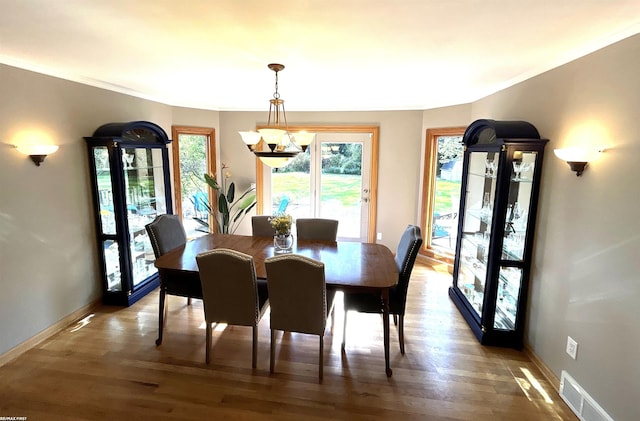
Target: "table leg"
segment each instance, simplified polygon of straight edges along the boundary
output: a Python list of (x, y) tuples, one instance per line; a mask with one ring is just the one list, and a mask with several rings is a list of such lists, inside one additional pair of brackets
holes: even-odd
[(385, 369), (387, 377), (392, 377), (392, 370), (390, 367), (389, 344), (390, 340), (389, 311), (389, 289), (384, 289), (382, 293), (383, 311), (383, 320), (384, 342), (385, 364)]

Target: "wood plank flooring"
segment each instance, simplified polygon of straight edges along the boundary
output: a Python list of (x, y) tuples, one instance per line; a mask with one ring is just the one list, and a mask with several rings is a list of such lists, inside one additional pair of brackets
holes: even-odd
[(514, 350), (481, 346), (446, 294), (452, 277), (416, 263), (409, 291), (408, 312), (405, 318), (406, 356), (400, 355), (396, 328), (391, 328), (391, 363), (394, 377), (385, 376), (381, 316), (349, 313), (346, 353), (341, 352), (343, 314), (340, 299), (335, 310), (335, 322), (329, 317), (325, 339), (325, 367), (323, 383), (319, 385), (317, 375), (318, 337), (292, 333), (278, 334), (276, 374), (269, 374), (269, 313), (260, 322), (257, 370), (251, 369), (251, 328), (219, 325), (215, 328), (211, 364), (205, 365), (205, 333), (201, 300), (188, 307), (182, 297), (171, 297), (163, 345), (156, 348), (158, 292), (154, 292), (129, 308), (101, 307), (82, 322), (72, 325), (0, 368), (0, 416), (25, 417), (29, 420), (145, 420), (274, 419), (297, 420), (333, 419), (478, 420), (573, 420), (577, 419), (525, 354)]

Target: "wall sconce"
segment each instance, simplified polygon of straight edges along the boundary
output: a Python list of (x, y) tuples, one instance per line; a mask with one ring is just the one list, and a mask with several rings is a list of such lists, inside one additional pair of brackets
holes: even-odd
[(572, 171), (576, 172), (577, 177), (581, 175), (588, 163), (597, 159), (603, 151), (603, 149), (596, 149), (592, 148), (590, 149), (578, 147), (571, 147), (569, 148), (555, 149), (554, 152), (557, 157), (567, 162)]
[(45, 144), (41, 145), (31, 145), (28, 144), (24, 145), (16, 146), (17, 150), (21, 153), (30, 157), (36, 166), (40, 166), (47, 156), (54, 153), (58, 150), (59, 146), (55, 145), (49, 145)]

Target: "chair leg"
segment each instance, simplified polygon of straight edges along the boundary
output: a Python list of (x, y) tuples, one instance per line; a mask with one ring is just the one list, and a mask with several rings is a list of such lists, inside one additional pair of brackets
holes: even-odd
[(343, 332), (342, 349), (344, 352), (346, 342), (346, 338), (347, 322), (347, 316), (348, 312), (346, 308), (344, 310), (344, 315)]
[(192, 298), (190, 297), (189, 296), (187, 300), (187, 304), (189, 307), (192, 303)]
[(205, 358), (206, 364), (209, 364), (210, 362), (211, 345), (212, 339), (212, 330), (211, 325), (212, 324), (207, 321), (206, 322), (206, 351)]
[(159, 296), (159, 312), (158, 316), (159, 324), (159, 330), (158, 337), (155, 342), (157, 346), (161, 344), (163, 339), (163, 333), (165, 313), (165, 305), (166, 295), (165, 291), (161, 285)]
[(258, 329), (257, 325), (253, 325), (253, 336), (252, 357), (252, 368), (256, 369), (257, 363), (257, 351), (258, 333)]
[(405, 354), (404, 339), (404, 315), (400, 313), (399, 318), (399, 322), (398, 329), (399, 335), (400, 351), (403, 356)]
[(319, 382), (322, 383), (323, 377), (323, 347), (324, 349), (323, 342), (323, 335), (320, 335), (319, 338)]
[(393, 318), (394, 324), (395, 325), (397, 326), (398, 324), (398, 318), (396, 314), (393, 314)]
[(274, 369), (275, 349), (275, 330), (271, 329), (270, 350), (270, 373), (274, 373)]

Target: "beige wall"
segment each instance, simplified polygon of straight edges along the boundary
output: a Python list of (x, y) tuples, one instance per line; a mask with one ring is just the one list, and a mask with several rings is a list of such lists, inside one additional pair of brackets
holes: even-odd
[[(535, 125), (543, 136), (549, 138), (543, 170), (526, 339), (536, 354), (558, 375), (565, 369), (617, 421), (640, 419), (640, 362), (638, 358), (640, 347), (640, 189), (640, 36), (635, 36), (477, 102), (472, 105), (472, 118), (523, 119)], [(552, 153), (554, 148), (584, 143), (611, 147), (599, 160), (589, 165), (580, 179)], [(568, 334), (578, 342), (578, 358), (574, 361), (564, 352)]]
[[(0, 194), (0, 355), (100, 297), (95, 233), (88, 175), (87, 154), (83, 136), (88, 136), (102, 124), (115, 121), (151, 120), (170, 131), (171, 107), (38, 74), (0, 65)], [(38, 130), (46, 132), (60, 148), (38, 168), (29, 158), (18, 153), (13, 145), (20, 133), (27, 130)]]

